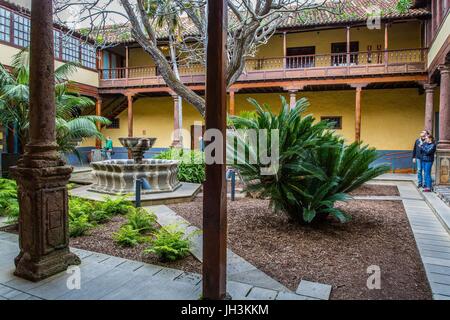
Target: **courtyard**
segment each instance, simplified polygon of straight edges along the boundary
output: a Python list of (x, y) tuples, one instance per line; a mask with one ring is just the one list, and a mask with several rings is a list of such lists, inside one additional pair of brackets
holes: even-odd
[[(63, 0), (0, 1), (0, 125), (2, 141), (0, 191), (0, 300), (189, 300), (204, 303), (210, 300), (315, 301), (342, 300), (450, 300), (450, 34), (450, 2), (389, 0), (353, 1), (264, 0), (260, 1), (208, 0), (107, 0), (86, 4)], [(190, 308), (180, 314), (194, 314)]]

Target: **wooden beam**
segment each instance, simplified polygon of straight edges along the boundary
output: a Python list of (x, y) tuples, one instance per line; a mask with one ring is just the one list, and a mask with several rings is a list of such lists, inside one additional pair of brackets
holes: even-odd
[[(213, 300), (226, 299), (227, 237), (227, 200), (226, 177), (226, 165), (225, 161), (226, 151), (225, 139), (226, 135), (227, 101), (226, 70), (227, 14), (227, 0), (208, 0), (208, 25), (207, 68), (206, 95), (206, 130), (220, 130), (223, 139), (222, 150), (215, 151), (216, 163), (206, 165), (206, 180), (204, 184), (203, 217), (203, 295), (204, 299)], [(218, 153), (222, 153), (222, 159), (217, 159)], [(205, 141), (207, 145), (212, 141)]]

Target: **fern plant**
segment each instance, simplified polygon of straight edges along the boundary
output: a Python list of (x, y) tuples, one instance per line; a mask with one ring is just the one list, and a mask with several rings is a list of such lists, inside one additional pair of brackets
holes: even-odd
[(140, 232), (141, 233), (146, 233), (154, 231), (157, 219), (156, 214), (148, 212), (142, 208), (138, 208), (133, 210), (127, 215), (127, 219), (128, 219), (127, 223), (131, 228)]
[(141, 234), (139, 230), (135, 229), (130, 225), (123, 225), (119, 230), (118, 232), (113, 234), (113, 238), (116, 243), (121, 246), (128, 247), (132, 247), (137, 245), (143, 241), (144, 239)]
[(110, 216), (121, 215), (125, 215), (129, 213), (130, 211), (134, 209), (132, 202), (128, 200), (126, 196), (121, 196), (123, 197), (110, 198), (112, 197), (105, 197), (103, 202), (101, 204), (101, 209), (99, 210), (103, 210), (106, 214)]
[[(342, 222), (348, 221), (350, 216), (334, 207), (335, 202), (347, 200), (347, 194), (364, 183), (384, 173), (390, 169), (386, 166), (371, 166), (378, 156), (376, 150), (357, 142), (347, 146), (343, 139), (334, 132), (327, 122), (316, 122), (312, 115), (304, 115), (309, 103), (307, 99), (300, 99), (292, 111), (283, 96), (281, 100), (282, 108), (278, 114), (274, 113), (268, 105), (262, 106), (252, 99), (249, 101), (254, 105), (257, 115), (255, 119), (232, 117), (232, 121), (240, 127), (258, 130), (278, 130), (279, 136), (278, 163), (271, 166), (261, 163), (258, 156), (255, 164), (248, 155), (259, 155), (262, 148), (267, 148), (267, 154), (272, 154), (270, 139), (267, 146), (252, 145), (240, 131), (230, 131), (228, 150), (235, 160), (234, 167), (239, 171), (245, 182), (247, 191), (257, 193), (263, 197), (270, 199), (271, 207), (276, 211), (285, 212), (299, 222), (308, 223), (324, 219), (330, 215)], [(239, 154), (235, 153), (234, 139), (244, 147), (245, 153)], [(266, 175), (268, 167), (273, 174)]]
[(72, 212), (69, 211), (69, 236), (72, 237), (79, 237), (85, 235), (87, 231), (91, 229), (94, 225), (89, 221), (89, 217), (87, 214), (83, 214), (77, 215)]
[(195, 233), (186, 236), (184, 231), (179, 225), (173, 224), (159, 229), (151, 243), (150, 247), (145, 250), (144, 249), (144, 253), (151, 253), (155, 254), (163, 261), (175, 261), (186, 257), (189, 253), (191, 245), (191, 238)]
[(17, 194), (17, 185), (14, 180), (6, 179), (0, 179), (0, 216), (7, 216), (7, 224), (14, 224), (18, 222), (19, 216), (19, 206)]

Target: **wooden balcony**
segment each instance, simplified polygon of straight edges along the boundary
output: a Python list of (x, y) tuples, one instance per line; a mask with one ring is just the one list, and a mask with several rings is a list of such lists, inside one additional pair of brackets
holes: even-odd
[[(355, 52), (339, 54), (324, 54), (268, 58), (247, 60), (245, 70), (237, 82), (253, 82), (304, 79), (318, 79), (375, 76), (410, 74), (426, 73), (426, 65), (427, 49), (421, 48), (419, 49), (411, 49), (367, 52)], [(100, 88), (152, 87), (165, 86), (163, 78), (159, 75), (156, 67), (148, 66), (138, 67), (106, 69), (99, 70), (100, 82)], [(205, 70), (202, 65), (180, 66), (181, 81), (188, 85), (197, 85), (205, 83)]]

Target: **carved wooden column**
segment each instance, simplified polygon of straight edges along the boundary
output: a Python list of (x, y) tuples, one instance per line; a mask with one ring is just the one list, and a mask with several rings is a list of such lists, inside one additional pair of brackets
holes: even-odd
[(434, 106), (434, 91), (437, 85), (433, 84), (425, 84), (424, 86), (426, 98), (425, 112), (425, 116), (424, 129), (430, 131), (428, 132), (433, 132)]
[(441, 78), (440, 79), (440, 95), (439, 118), (439, 140), (437, 148), (436, 179), (436, 184), (441, 185), (450, 185), (450, 65), (441, 65), (439, 68)]
[(72, 169), (61, 160), (58, 153), (55, 135), (55, 99), (52, 0), (33, 0), (31, 14), (30, 79), (30, 140), (25, 149), (25, 153), (18, 166), (13, 169), (13, 173), (19, 185), (19, 198), (20, 208), (19, 231), (20, 253), (15, 261), (16, 265), (15, 275), (33, 281), (38, 281), (66, 270), (69, 265), (80, 264), (80, 259), (69, 251), (68, 214), (68, 196), (67, 185)]
[[(206, 182), (204, 183), (203, 222), (203, 299), (216, 300), (226, 298), (227, 258), (227, 198), (226, 175), (226, 147), (225, 140), (221, 150), (216, 150), (216, 163), (206, 165)], [(227, 0), (208, 0), (208, 25), (207, 66), (206, 89), (206, 130), (219, 130), (224, 141), (226, 138), (227, 102), (226, 69), (227, 17)], [(221, 159), (217, 159), (219, 152), (223, 153)], [(204, 141), (208, 145), (213, 141)]]
[(346, 29), (346, 54), (347, 52), (346, 59), (347, 65), (350, 65), (351, 58), (350, 55), (351, 48), (350, 41), (350, 26), (347, 26)]
[(356, 89), (355, 106), (355, 141), (359, 142), (360, 140), (361, 142), (361, 101), (362, 89), (367, 85), (365, 84), (357, 84), (351, 86)]
[(174, 101), (174, 131), (173, 138), (172, 147), (178, 148), (182, 148), (183, 146), (181, 130), (182, 130), (182, 98), (175, 94), (173, 94), (172, 97)]
[(230, 115), (235, 115), (235, 89), (230, 89), (229, 92), (230, 97), (229, 112)]
[[(96, 103), (96, 116), (101, 116), (102, 114), (102, 101), (100, 97), (98, 97)], [(96, 147), (97, 149), (101, 149), (102, 147), (102, 142), (101, 140), (97, 138), (96, 141)], [(101, 126), (100, 122), (97, 122), (96, 124), (98, 132), (99, 131), (101, 130)]]
[(384, 42), (384, 52), (385, 50), (384, 57), (384, 64), (387, 65), (388, 63), (389, 55), (388, 50), (389, 44), (388, 46), (389, 40), (389, 34), (388, 32), (390, 25), (389, 23), (385, 23), (385, 27)]

